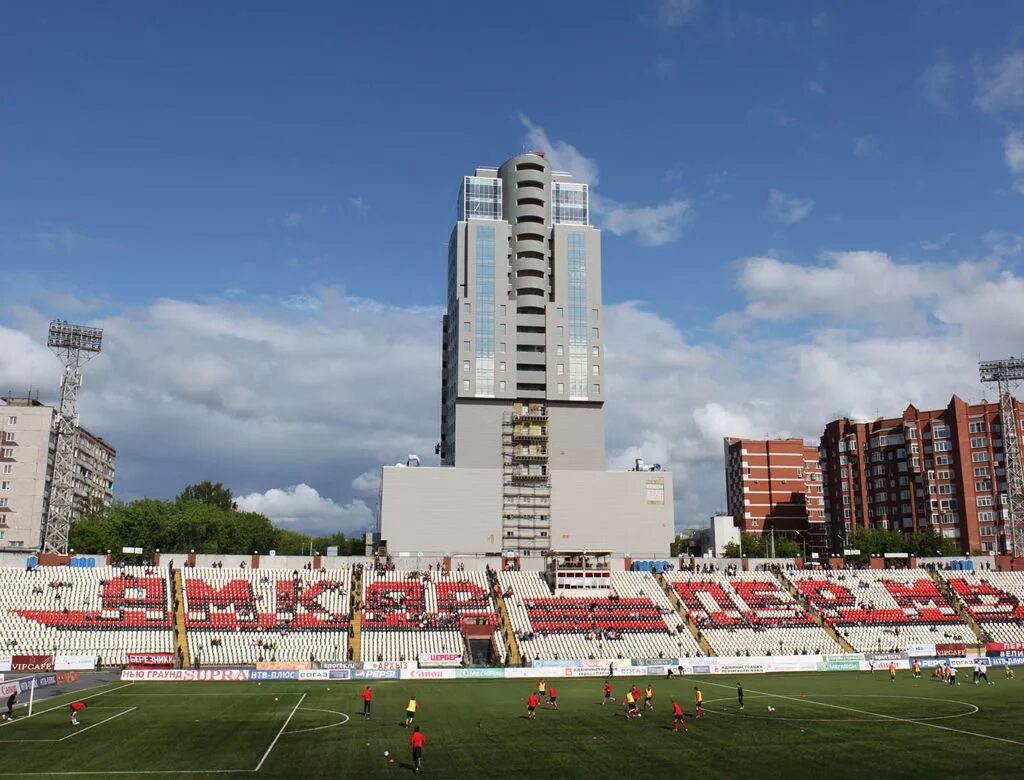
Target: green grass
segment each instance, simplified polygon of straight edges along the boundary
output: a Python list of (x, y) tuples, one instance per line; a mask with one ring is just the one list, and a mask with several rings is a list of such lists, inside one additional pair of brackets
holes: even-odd
[[(602, 678), (557, 681), (560, 711), (542, 708), (535, 722), (526, 721), (524, 701), (534, 681), (376, 681), (372, 720), (361, 718), (360, 683), (118, 683), (83, 694), (90, 703), (77, 730), (70, 726), (65, 705), (72, 697), (39, 703), (35, 717), (0, 725), (0, 777), (34, 773), (167, 777), (181, 772), (195, 778), (216, 770), (279, 778), (410, 776), (408, 732), (402, 725), (406, 697), (413, 691), (421, 703), (417, 720), (428, 738), (421, 775), (436, 777), (578, 777), (695, 775), (701, 778), (768, 777), (918, 777), (961, 775), (977, 778), (1014, 776), (1024, 760), (1024, 679), (1009, 681), (993, 669), (994, 686), (973, 686), (968, 679), (955, 689), (902, 672), (894, 685), (882, 674), (846, 673), (655, 679), (657, 711), (627, 723), (619, 706), (600, 706)], [(686, 710), (690, 734), (672, 733), (669, 697), (677, 696)], [(692, 717), (692, 688), (700, 683), (709, 714), (699, 721)], [(740, 679), (746, 690), (746, 710), (739, 711), (733, 686)], [(643, 688), (644, 678), (614, 678), (618, 699), (630, 681)]]

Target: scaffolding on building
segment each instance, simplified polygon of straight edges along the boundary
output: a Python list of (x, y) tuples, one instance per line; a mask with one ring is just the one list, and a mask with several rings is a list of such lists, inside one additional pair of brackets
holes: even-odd
[(1006, 491), (1002, 498), (1004, 537), (1011, 553), (1015, 558), (1024, 557), (1024, 473), (1020, 445), (1020, 431), (1015, 412), (1016, 403), (1012, 393), (1024, 378), (1024, 359), (1011, 358), (1003, 360), (985, 361), (979, 364), (980, 377), (983, 384), (996, 386), (999, 402), (1006, 476)]
[(540, 403), (515, 403), (511, 412), (504, 412), (502, 426), (503, 498), (502, 525), (502, 554), (536, 555), (550, 549), (550, 514), (551, 490), (548, 457), (548, 416), (546, 406)]

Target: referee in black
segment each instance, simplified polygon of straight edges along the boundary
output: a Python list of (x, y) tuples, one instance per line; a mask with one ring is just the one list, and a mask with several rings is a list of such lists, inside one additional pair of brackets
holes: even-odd
[(10, 720), (14, 719), (14, 714), (13, 714), (15, 702), (17, 697), (17, 691), (11, 694), (6, 703), (7, 710), (4, 718)]
[(737, 682), (737, 694), (740, 711), (744, 709), (744, 704), (743, 700), (744, 698), (744, 694), (743, 689), (741, 683)]

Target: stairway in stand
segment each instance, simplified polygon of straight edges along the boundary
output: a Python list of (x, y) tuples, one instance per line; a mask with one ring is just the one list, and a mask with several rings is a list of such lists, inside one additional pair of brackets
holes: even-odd
[(185, 624), (184, 597), (183, 579), (180, 569), (176, 568), (173, 572), (173, 588), (174, 622), (178, 650), (183, 668), (191, 666), (191, 660)]
[(704, 654), (709, 657), (718, 655), (714, 649), (703, 635), (690, 614), (684, 607), (675, 590), (667, 580), (663, 574), (659, 573), (656, 578), (660, 585), (679, 614), (685, 621), (688, 628)]
[(843, 648), (844, 652), (851, 653), (857, 652), (855, 648), (808, 603), (802, 596), (798, 588), (783, 575), (782, 571), (775, 571), (775, 577), (800, 604), (811, 618), (821, 627)]

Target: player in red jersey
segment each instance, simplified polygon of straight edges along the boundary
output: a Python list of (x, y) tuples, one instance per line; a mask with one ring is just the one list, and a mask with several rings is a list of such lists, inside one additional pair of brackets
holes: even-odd
[(536, 720), (536, 709), (540, 702), (539, 696), (535, 693), (531, 693), (527, 699), (527, 709), (528, 711), (527, 718), (531, 720)]
[(673, 715), (673, 731), (678, 733), (680, 724), (684, 732), (688, 732), (688, 728), (685, 722), (683, 711), (679, 703), (674, 699), (672, 699)]
[(548, 703), (551, 708), (556, 710), (558, 709), (557, 698), (557, 692), (554, 686), (550, 685), (548, 688)]
[(366, 686), (362, 692), (361, 695), (363, 702), (363, 714), (365, 718), (370, 718), (372, 698), (373, 698), (372, 688), (370, 686)]
[(410, 737), (410, 744), (412, 752), (412, 756), (414, 772), (420, 771), (422, 758), (422, 750), (425, 743), (425, 737), (421, 731), (420, 726), (416, 725)]
[(79, 725), (78, 717), (78, 713), (86, 708), (86, 703), (82, 701), (76, 701), (70, 704), (71, 724), (75, 726)]
[(603, 699), (601, 703), (603, 707), (609, 700), (613, 700), (613, 689), (609, 681), (607, 679), (603, 686), (604, 694)]

